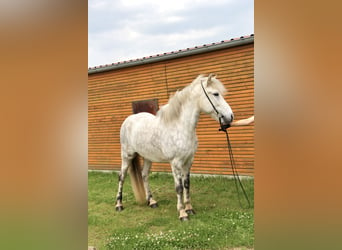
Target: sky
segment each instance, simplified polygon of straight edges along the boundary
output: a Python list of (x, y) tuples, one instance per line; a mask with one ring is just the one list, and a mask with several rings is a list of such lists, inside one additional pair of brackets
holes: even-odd
[(177, 50), (184, 49), (247, 35), (254, 34), (254, 0), (248, 0), (132, 0), (88, 0), (88, 66), (91, 67), (119, 62), (126, 60), (135, 59)]

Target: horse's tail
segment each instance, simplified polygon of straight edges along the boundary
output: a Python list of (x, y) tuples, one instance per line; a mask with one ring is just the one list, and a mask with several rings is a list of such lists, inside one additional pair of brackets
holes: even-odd
[(130, 177), (132, 186), (136, 201), (141, 204), (142, 204), (146, 201), (145, 198), (145, 191), (143, 183), (142, 174), (140, 164), (140, 158), (138, 154), (136, 154), (132, 161), (132, 165), (130, 169)]

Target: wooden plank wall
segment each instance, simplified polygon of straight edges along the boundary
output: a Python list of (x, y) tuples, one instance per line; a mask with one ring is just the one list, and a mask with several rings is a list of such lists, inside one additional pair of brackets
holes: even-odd
[[(132, 113), (132, 102), (141, 100), (158, 99), (160, 106), (167, 103), (169, 95), (189, 84), (200, 74), (216, 73), (218, 77), (226, 86), (228, 93), (225, 98), (232, 108), (236, 119), (246, 118), (254, 114), (254, 43), (226, 49), (159, 62), (119, 69), (100, 73), (90, 74), (88, 78), (88, 102), (89, 136), (88, 143), (89, 151), (88, 155), (89, 169), (96, 170), (120, 170), (120, 149), (119, 132), (121, 124), (126, 117)], [(214, 174), (232, 174), (229, 159), (225, 137), (224, 133), (218, 131), (219, 124), (207, 115), (203, 114), (200, 118), (197, 129), (199, 144), (191, 173)], [(233, 127), (229, 129), (230, 138), (238, 171), (242, 175), (254, 175), (254, 124), (243, 127)], [(154, 163), (151, 171), (171, 171), (169, 164)]]

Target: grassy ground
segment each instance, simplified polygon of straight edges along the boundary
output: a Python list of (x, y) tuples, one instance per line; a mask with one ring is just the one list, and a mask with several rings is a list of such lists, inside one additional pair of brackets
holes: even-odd
[[(221, 177), (191, 177), (191, 192), (192, 204), (197, 215), (191, 215), (189, 221), (179, 222), (176, 206), (176, 195), (174, 189), (173, 176), (166, 174), (154, 173), (150, 175), (150, 184), (154, 197), (158, 201), (159, 207), (153, 210), (147, 206), (138, 205), (135, 201), (129, 178), (127, 178), (124, 187), (123, 198), (124, 212), (115, 212), (115, 198), (117, 190), (118, 173), (107, 173), (89, 172), (88, 177), (88, 246), (94, 246), (98, 249), (206, 249), (232, 249), (238, 247), (242, 249), (253, 248), (254, 240), (254, 215), (253, 208), (244, 209), (240, 207), (235, 188), (234, 180)], [(253, 180), (242, 180), (252, 204), (254, 193), (254, 185)], [(240, 197), (244, 204), (244, 198)]]

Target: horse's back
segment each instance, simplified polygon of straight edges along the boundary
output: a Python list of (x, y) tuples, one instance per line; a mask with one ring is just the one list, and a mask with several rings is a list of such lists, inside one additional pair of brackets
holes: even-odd
[(120, 134), (120, 138), (123, 139), (122, 137), (132, 135), (139, 130), (147, 128), (155, 118), (156, 117), (152, 114), (146, 112), (142, 112), (140, 113), (134, 114), (127, 117), (124, 121), (121, 126)]

